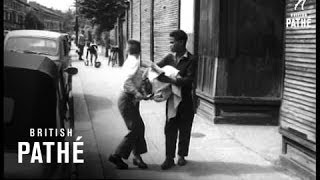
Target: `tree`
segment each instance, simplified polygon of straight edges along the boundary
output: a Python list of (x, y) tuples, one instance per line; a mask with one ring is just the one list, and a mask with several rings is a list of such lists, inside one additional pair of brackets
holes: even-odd
[(84, 29), (86, 39), (91, 42), (93, 41), (92, 32), (93, 32), (93, 28), (90, 23), (86, 23), (84, 26), (83, 31)]
[(67, 12), (61, 14), (63, 14), (63, 26), (64, 32), (72, 32), (74, 27), (74, 22), (73, 24), (74, 18), (75, 16), (73, 10), (72, 12), (70, 8)]
[(114, 24), (117, 22), (117, 17), (118, 17), (123, 14), (128, 6), (128, 2), (125, 0), (83, 0), (79, 2), (79, 10), (80, 14), (83, 14), (85, 18), (91, 19), (93, 24), (99, 25), (98, 34), (102, 34), (100, 33), (104, 31), (109, 31), (114, 28)]
[(28, 29), (37, 29), (41, 30), (44, 29), (44, 25), (34, 13), (33, 11), (29, 11), (26, 15), (24, 23), (25, 24), (25, 28)]

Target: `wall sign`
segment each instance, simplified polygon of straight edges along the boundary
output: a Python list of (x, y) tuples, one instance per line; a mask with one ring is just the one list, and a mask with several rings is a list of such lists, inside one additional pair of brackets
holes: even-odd
[(290, 17), (288, 18), (286, 18), (286, 28), (289, 29), (296, 29), (311, 28), (311, 18), (307, 16), (309, 15), (304, 11), (304, 5), (307, 0), (297, 0), (297, 2), (294, 7), (294, 12), (292, 13), (290, 13)]

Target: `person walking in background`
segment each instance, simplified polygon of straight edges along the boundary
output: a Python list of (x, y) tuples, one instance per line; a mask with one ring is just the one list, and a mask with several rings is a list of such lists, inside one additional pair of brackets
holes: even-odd
[(84, 34), (84, 30), (83, 29), (79, 35), (78, 40), (78, 44), (79, 52), (78, 50), (79, 60), (83, 60), (82, 57), (85, 44), (85, 40), (86, 42)]
[[(94, 43), (92, 43), (88, 42), (87, 47), (88, 45), (86, 57), (87, 61), (89, 61), (88, 58), (88, 54), (90, 54), (90, 60), (91, 66), (96, 63), (98, 56), (98, 46)], [(92, 59), (93, 61), (93, 55), (95, 59), (94, 58), (94, 63), (93, 63)], [(88, 62), (87, 62), (88, 64), (90, 63)]]
[(88, 55), (90, 54), (89, 49), (91, 43), (92, 42), (88, 41), (86, 43), (87, 52), (86, 50), (86, 58), (88, 62)]
[(126, 52), (129, 54), (122, 68), (123, 75), (125, 80), (123, 90), (120, 94), (118, 101), (118, 107), (121, 115), (124, 120), (127, 127), (129, 131), (122, 141), (118, 146), (113, 154), (109, 156), (109, 161), (116, 165), (117, 169), (128, 169), (128, 165), (121, 159), (127, 159), (132, 151), (134, 156), (133, 160), (133, 164), (137, 166), (142, 169), (144, 169), (148, 167), (146, 163), (142, 159), (141, 154), (146, 153), (147, 151), (147, 146), (146, 141), (144, 136), (145, 130), (145, 126), (140, 114), (139, 107), (139, 100), (148, 100), (148, 94), (152, 94), (152, 89), (150, 86), (146, 86), (145, 82), (145, 77), (144, 73), (140, 67), (140, 59), (141, 47), (140, 42), (133, 40), (128, 40), (126, 48)]
[(168, 77), (163, 74), (158, 77), (158, 81), (169, 83), (181, 88), (181, 100), (173, 117), (172, 113), (167, 113), (172, 109), (168, 109), (168, 102), (170, 99), (166, 101), (166, 113), (165, 136), (165, 140), (166, 158), (161, 167), (163, 170), (168, 169), (175, 165), (174, 160), (176, 150), (176, 146), (177, 138), (179, 139), (178, 148), (178, 165), (183, 166), (188, 162), (184, 159), (188, 155), (191, 131), (194, 116), (193, 99), (192, 90), (194, 87), (195, 76), (197, 67), (197, 63), (196, 59), (191, 53), (187, 51), (186, 47), (187, 39), (187, 35), (184, 31), (180, 30), (175, 30), (170, 33), (170, 50), (174, 53), (172, 54), (170, 53), (157, 63), (150, 66), (155, 69), (159, 67), (163, 67), (167, 65), (170, 65), (174, 67), (179, 71), (176, 77)]

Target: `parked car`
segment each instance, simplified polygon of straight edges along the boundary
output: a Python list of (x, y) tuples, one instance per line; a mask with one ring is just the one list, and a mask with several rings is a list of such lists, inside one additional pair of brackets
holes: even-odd
[[(73, 128), (74, 124), (73, 95), (72, 97), (72, 76), (77, 74), (78, 70), (71, 66), (71, 60), (68, 50), (68, 43), (64, 34), (55, 32), (35, 30), (17, 30), (8, 32), (4, 41), (4, 130), (5, 137), (4, 141), (5, 157), (5, 164), (11, 152), (16, 152), (18, 142), (27, 142), (64, 141), (64, 138), (48, 137), (30, 137), (29, 132), (30, 128), (38, 128), (47, 129), (52, 128), (56, 129), (63, 128)], [(13, 165), (12, 160), (4, 166)], [(12, 177), (10, 173), (9, 175), (5, 172), (6, 177)], [(20, 173), (14, 172), (14, 177)], [(20, 174), (19, 178), (25, 177)]]
[(71, 58), (69, 55), (69, 47), (68, 40), (65, 34), (55, 32), (40, 30), (16, 30), (14, 31), (10, 31), (7, 35), (4, 42), (4, 52), (14, 52), (22, 54), (33, 54), (45, 57), (47, 57), (55, 63), (57, 67), (59, 82), (58, 86), (60, 103), (62, 104), (61, 111), (66, 117), (61, 118), (69, 120), (72, 122), (74, 121), (73, 101), (72, 90), (72, 75), (77, 74), (77, 69), (71, 66)]
[[(61, 100), (62, 91), (59, 87), (61, 83), (61, 77), (58, 67), (55, 62), (47, 57), (35, 54), (28, 54), (5, 51), (4, 56), (4, 117), (4, 177), (9, 178), (49, 178), (50, 174), (43, 173), (48, 167), (47, 163), (41, 164), (34, 164), (30, 163), (31, 153), (23, 156), (23, 164), (18, 163), (18, 142), (30, 142), (30, 152), (32, 152), (33, 143), (38, 142), (62, 142), (66, 140), (65, 137), (45, 136), (43, 133), (42, 137), (32, 137), (30, 134), (30, 128), (37, 130), (39, 128), (43, 130), (50, 129), (71, 128), (71, 121), (66, 119), (68, 111), (64, 111), (65, 101)], [(63, 163), (58, 166), (49, 166), (51, 171), (56, 171), (61, 168), (67, 171), (56, 175), (66, 178), (71, 171), (71, 164), (67, 164)], [(51, 155), (52, 163), (56, 162), (56, 145), (52, 148)], [(45, 160), (46, 153), (41, 143), (41, 153)], [(69, 68), (67, 71), (71, 74), (75, 74)]]

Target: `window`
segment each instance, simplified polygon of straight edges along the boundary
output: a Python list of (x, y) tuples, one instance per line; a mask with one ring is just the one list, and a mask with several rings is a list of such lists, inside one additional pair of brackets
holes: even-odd
[(15, 14), (15, 23), (19, 23), (19, 15)]
[(15, 23), (16, 23), (16, 13), (14, 12), (12, 12), (12, 22)]
[(8, 51), (15, 51), (20, 52), (29, 51), (37, 53), (45, 54), (54, 56), (57, 55), (58, 51), (58, 45), (56, 41), (54, 40), (41, 38), (29, 37), (11, 37), (8, 41), (5, 46), (5, 49)]
[(18, 23), (21, 24), (23, 23), (22, 17), (23, 18), (20, 14), (18, 17)]
[(6, 12), (6, 20), (9, 21), (10, 19), (10, 13), (8, 12)]

